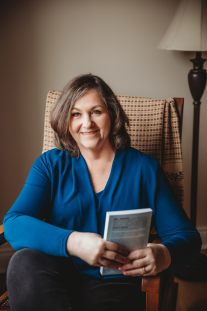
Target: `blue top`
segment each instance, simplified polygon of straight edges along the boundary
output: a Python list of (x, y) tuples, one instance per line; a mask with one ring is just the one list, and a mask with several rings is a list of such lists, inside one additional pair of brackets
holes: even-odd
[[(132, 148), (116, 152), (109, 178), (104, 189), (97, 198), (91, 183), (86, 163), (82, 155), (77, 158), (70, 156), (68, 152), (56, 149), (45, 152), (34, 162), (24, 186), (16, 201), (6, 215), (4, 221), (5, 237), (14, 249), (30, 248), (44, 252), (51, 255), (67, 257), (66, 245), (69, 234), (73, 231), (92, 232), (103, 235), (106, 211), (143, 208), (147, 207), (153, 209), (153, 219), (158, 233), (162, 242), (170, 251), (173, 264), (179, 264), (185, 261), (195, 253), (200, 251), (201, 242), (200, 237), (173, 196), (166, 180), (156, 160)], [(99, 268), (90, 266), (79, 258), (73, 257), (74, 262), (82, 272), (100, 279)]]

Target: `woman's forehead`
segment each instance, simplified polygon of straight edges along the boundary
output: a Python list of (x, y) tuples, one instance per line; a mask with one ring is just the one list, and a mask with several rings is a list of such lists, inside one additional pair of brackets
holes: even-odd
[(95, 106), (101, 106), (105, 107), (106, 106), (104, 101), (101, 96), (96, 89), (92, 89), (88, 91), (82, 96), (74, 102), (72, 109), (76, 109), (74, 108), (80, 109), (87, 106), (89, 107), (90, 106), (94, 107)]

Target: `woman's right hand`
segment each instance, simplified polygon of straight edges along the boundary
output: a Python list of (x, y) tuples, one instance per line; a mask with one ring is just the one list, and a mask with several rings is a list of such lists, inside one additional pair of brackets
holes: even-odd
[(113, 268), (117, 268), (129, 262), (129, 259), (127, 259), (128, 252), (127, 249), (115, 243), (103, 240), (101, 236), (95, 233), (85, 233), (73, 231), (70, 235), (67, 241), (67, 251), (69, 255), (76, 256), (87, 262), (89, 264), (93, 266), (101, 266)]

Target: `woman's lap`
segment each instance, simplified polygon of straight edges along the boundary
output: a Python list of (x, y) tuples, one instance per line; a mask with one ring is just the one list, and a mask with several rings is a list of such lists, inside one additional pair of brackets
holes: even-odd
[(86, 311), (109, 311), (124, 310), (130, 306), (131, 311), (133, 304), (135, 310), (142, 310), (142, 300), (138, 282), (134, 279), (98, 280), (83, 276), (76, 272), (74, 266), (69, 258), (55, 257), (51, 256), (35, 251), (28, 249), (24, 249), (15, 253), (11, 259), (8, 267), (7, 276), (7, 285), (9, 294), (9, 298), (12, 311), (54, 310), (65, 311), (75, 310)]
[(98, 280), (90, 279), (86, 280), (86, 282), (82, 284), (81, 293), (82, 301), (90, 307), (85, 309), (81, 308), (79, 310), (94, 311), (115, 311), (128, 310), (133, 311), (143, 310), (143, 297), (140, 290), (140, 284), (136, 280), (128, 279), (106, 280)]

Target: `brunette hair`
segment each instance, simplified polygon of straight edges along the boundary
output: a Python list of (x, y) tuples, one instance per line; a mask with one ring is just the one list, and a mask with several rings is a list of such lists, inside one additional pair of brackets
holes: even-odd
[(50, 120), (51, 126), (55, 132), (56, 144), (58, 148), (69, 151), (71, 155), (79, 156), (79, 149), (75, 141), (71, 135), (69, 131), (69, 123), (72, 109), (76, 101), (86, 94), (90, 90), (95, 89), (105, 104), (109, 113), (111, 121), (110, 141), (112, 145), (115, 150), (127, 148), (131, 146), (130, 138), (126, 128), (129, 127), (129, 122), (128, 118), (116, 96), (112, 90), (100, 77), (90, 74), (85, 74), (77, 77), (70, 81), (64, 88), (56, 104), (51, 113), (51, 118)]

